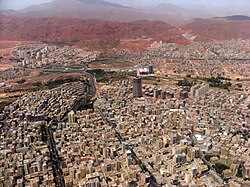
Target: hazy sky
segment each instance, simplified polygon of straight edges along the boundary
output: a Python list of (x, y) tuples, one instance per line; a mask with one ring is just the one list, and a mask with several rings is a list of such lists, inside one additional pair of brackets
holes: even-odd
[(52, 1), (53, 0), (0, 0), (0, 9), (4, 10), (8, 9), (12, 9), (16, 10), (24, 8), (28, 6), (33, 5), (44, 3)]
[[(189, 8), (193, 8), (197, 7), (201, 5), (209, 7), (228, 7), (241, 8), (250, 10), (250, 0), (105, 0), (110, 2), (114, 2), (128, 6), (141, 7), (145, 7), (169, 2), (178, 5)], [(45, 3), (53, 0), (0, 0), (0, 9), (21, 9), (31, 5)]]
[(126, 5), (143, 7), (147, 6), (160, 4), (163, 3), (170, 3), (181, 6), (191, 8), (195, 6), (200, 6), (200, 5), (212, 7), (240, 7), (245, 8), (247, 7), (250, 11), (250, 0), (107, 0), (110, 2), (114, 2)]

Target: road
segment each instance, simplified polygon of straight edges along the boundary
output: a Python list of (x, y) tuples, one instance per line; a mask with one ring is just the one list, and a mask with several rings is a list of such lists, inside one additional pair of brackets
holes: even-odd
[[(52, 127), (53, 123), (59, 123), (53, 119), (49, 119), (47, 120), (47, 124), (44, 128), (45, 132), (45, 139), (47, 139), (47, 143), (50, 155), (50, 162), (53, 172), (54, 182), (56, 187), (65, 187), (65, 182), (62, 169), (61, 168), (61, 160), (58, 153), (56, 146), (55, 140), (54, 140)], [(96, 92), (95, 80), (94, 76), (89, 73), (85, 73), (88, 78), (90, 85), (89, 89), (89, 93), (87, 94), (86, 98), (82, 98), (81, 100), (76, 102), (74, 106), (70, 109), (75, 111), (81, 106), (87, 104), (89, 100), (95, 96)], [(66, 120), (67, 122), (67, 115), (69, 111), (67, 111), (64, 116), (61, 120), (65, 122)]]
[[(156, 187), (159, 186), (156, 182), (156, 178), (155, 177), (142, 162), (138, 157), (131, 146), (127, 145), (126, 148), (126, 149), (130, 151), (131, 153), (130, 155), (137, 165), (141, 168), (142, 172), (149, 174), (150, 177), (149, 182), (152, 185)], [(110, 126), (111, 126), (113, 130), (115, 133), (117, 139), (119, 140), (120, 144), (125, 143), (124, 140), (121, 135), (115, 128), (117, 126), (112, 120), (112, 122), (105, 117), (105, 116), (99, 107), (97, 107), (98, 110), (104, 122), (105, 122)]]
[(65, 182), (62, 169), (61, 168), (61, 160), (58, 153), (56, 146), (56, 144), (53, 136), (52, 125), (55, 122), (52, 120), (48, 122), (48, 123), (45, 127), (45, 131), (47, 138), (47, 143), (50, 155), (50, 163), (52, 167), (53, 174), (55, 186), (58, 187), (65, 187)]
[(95, 77), (91, 74), (86, 72), (84, 73), (87, 78), (88, 78), (90, 86), (89, 85), (89, 89), (88, 93), (89, 92), (86, 96), (85, 98), (81, 98), (77, 101), (75, 102), (74, 106), (70, 109), (66, 111), (61, 120), (62, 121), (66, 122), (68, 117), (68, 111), (69, 113), (72, 109), (75, 112), (82, 106), (86, 105), (96, 94), (96, 82)]

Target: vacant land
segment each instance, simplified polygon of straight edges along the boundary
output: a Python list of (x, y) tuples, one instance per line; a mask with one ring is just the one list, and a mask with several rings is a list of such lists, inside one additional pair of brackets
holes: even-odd
[(9, 41), (3, 40), (1, 41), (0, 39), (0, 54), (4, 54), (5, 56), (9, 56), (11, 54), (12, 48), (18, 45), (27, 44), (31, 44), (35, 42), (29, 41)]

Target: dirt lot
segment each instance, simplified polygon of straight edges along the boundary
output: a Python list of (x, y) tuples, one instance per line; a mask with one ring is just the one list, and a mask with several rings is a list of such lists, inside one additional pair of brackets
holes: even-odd
[(26, 44), (35, 43), (31, 41), (0, 41), (0, 54), (4, 54), (5, 56), (9, 56), (11, 53), (12, 48), (16, 46), (17, 45), (19, 45)]
[(0, 70), (5, 70), (13, 67), (17, 64), (16, 63), (8, 62), (10, 63), (0, 61)]
[[(12, 93), (6, 93), (3, 87), (0, 90), (0, 99), (2, 98), (6, 98), (11, 96), (18, 95), (34, 90), (34, 89), (38, 87), (34, 86), (34, 83), (40, 82), (41, 83), (46, 82), (50, 80), (57, 79), (62, 79), (70, 77), (79, 77), (83, 74), (78, 73), (60, 74), (44, 75), (42, 76), (38, 74), (40, 73), (33, 71), (35, 72), (31, 72), (29, 76), (16, 79), (12, 80), (7, 83), (8, 86), (4, 88), (8, 88), (11, 92)], [(20, 84), (19, 84), (16, 82), (21, 80), (24, 79), (25, 81), (24, 83)], [(45, 88), (40, 88), (43, 89)]]

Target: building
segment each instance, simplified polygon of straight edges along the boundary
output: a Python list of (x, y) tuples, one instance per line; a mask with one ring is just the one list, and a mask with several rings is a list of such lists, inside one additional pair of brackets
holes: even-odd
[(156, 88), (153, 92), (153, 96), (155, 99), (159, 99), (158, 98), (161, 94), (161, 90), (157, 89)]
[(149, 74), (154, 74), (154, 72), (153, 65), (150, 65), (148, 70)]
[(180, 94), (180, 99), (187, 99), (188, 97), (188, 92), (186, 91), (181, 91)]
[(73, 110), (72, 111), (68, 113), (68, 123), (75, 123), (75, 114)]
[(207, 92), (209, 91), (209, 86), (208, 84), (204, 84), (202, 85), (196, 85), (190, 88), (192, 89), (190, 89), (191, 95), (193, 97), (199, 97), (203, 95)]
[(245, 164), (244, 162), (243, 169), (243, 177), (246, 179), (250, 179), (250, 162), (246, 162)]
[(142, 82), (140, 77), (136, 77), (134, 78), (133, 79), (133, 96), (136, 97), (142, 97)]

